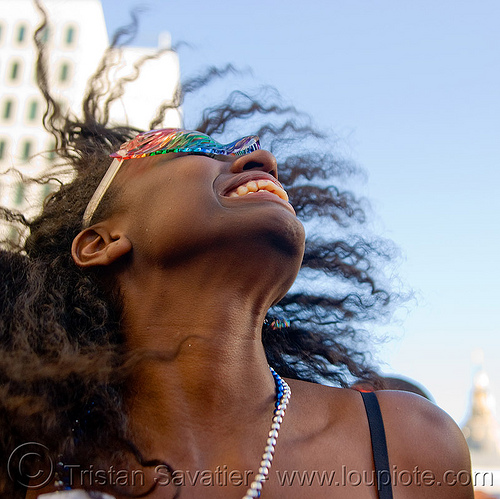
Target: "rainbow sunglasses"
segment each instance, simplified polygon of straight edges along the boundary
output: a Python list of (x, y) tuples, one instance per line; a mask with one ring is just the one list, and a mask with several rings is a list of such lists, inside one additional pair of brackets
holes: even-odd
[(148, 131), (140, 133), (134, 138), (122, 144), (118, 151), (110, 155), (114, 159), (89, 202), (84, 213), (82, 221), (83, 228), (89, 227), (92, 218), (101, 201), (119, 170), (124, 160), (169, 153), (182, 153), (206, 155), (211, 157), (222, 156), (240, 156), (248, 154), (260, 148), (259, 137), (254, 135), (245, 137), (225, 145), (218, 142), (202, 132), (173, 128), (167, 128)]

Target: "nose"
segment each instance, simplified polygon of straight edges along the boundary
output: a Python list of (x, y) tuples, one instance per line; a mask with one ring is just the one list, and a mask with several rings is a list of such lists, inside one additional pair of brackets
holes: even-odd
[(237, 158), (231, 165), (230, 169), (231, 173), (240, 173), (244, 171), (255, 169), (269, 173), (278, 179), (277, 165), (277, 161), (274, 155), (270, 152), (265, 150), (259, 149), (245, 155), (237, 157)]

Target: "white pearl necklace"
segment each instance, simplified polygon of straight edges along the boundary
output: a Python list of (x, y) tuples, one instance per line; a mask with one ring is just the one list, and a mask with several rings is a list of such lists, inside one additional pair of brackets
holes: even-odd
[(243, 499), (250, 499), (260, 497), (264, 481), (267, 479), (273, 460), (279, 430), (291, 395), (291, 391), (289, 385), (270, 367), (271, 372), (275, 380), (277, 391), (277, 399), (271, 426), (266, 445), (259, 468), (258, 473), (248, 489)]

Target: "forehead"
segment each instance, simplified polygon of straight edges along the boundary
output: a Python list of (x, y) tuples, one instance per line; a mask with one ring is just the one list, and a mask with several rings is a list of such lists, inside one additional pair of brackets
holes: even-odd
[(145, 175), (149, 171), (153, 170), (159, 167), (169, 168), (170, 167), (169, 163), (174, 159), (181, 155), (178, 153), (167, 153), (165, 154), (141, 157), (137, 158), (132, 158), (124, 160), (123, 164), (117, 178), (118, 183), (128, 182), (132, 179), (137, 179)]
[[(217, 155), (192, 152), (170, 152), (165, 153), (127, 159), (123, 163), (122, 170), (129, 175), (141, 175), (149, 170), (159, 168), (166, 169), (177, 168), (178, 163), (173, 160), (180, 158), (190, 158), (189, 166), (197, 165), (201, 168), (206, 167), (206, 159), (224, 162), (233, 162), (238, 156)], [(185, 168), (189, 167), (185, 162), (180, 162), (178, 167)]]
[(117, 210), (134, 210), (137, 205), (147, 201), (160, 198), (168, 205), (178, 193), (184, 193), (200, 189), (204, 186), (212, 185), (218, 175), (227, 168), (222, 161), (234, 161), (236, 157), (226, 157), (219, 161), (209, 157), (182, 153), (169, 153), (167, 154), (125, 160), (121, 169), (118, 173), (112, 186), (113, 191), (112, 195), (115, 200)]
[[(127, 187), (143, 180), (148, 182), (149, 173), (155, 174), (154, 172), (164, 173), (170, 176), (180, 172), (202, 172), (207, 170), (209, 164), (214, 160), (221, 162), (231, 162), (235, 160), (236, 156), (226, 156), (208, 157), (204, 154), (194, 153), (172, 153), (174, 152), (124, 160), (123, 165), (117, 176), (117, 183), (122, 187)], [(185, 161), (178, 162), (173, 160), (184, 157), (189, 158), (189, 162)]]

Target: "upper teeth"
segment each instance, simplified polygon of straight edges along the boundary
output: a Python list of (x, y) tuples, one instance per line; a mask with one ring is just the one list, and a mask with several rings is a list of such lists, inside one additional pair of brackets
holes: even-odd
[(277, 195), (283, 200), (288, 201), (288, 196), (286, 192), (280, 187), (275, 183), (269, 180), (261, 179), (254, 181), (250, 181), (240, 186), (229, 194), (229, 197), (239, 197), (256, 192), (261, 191), (267, 191)]

